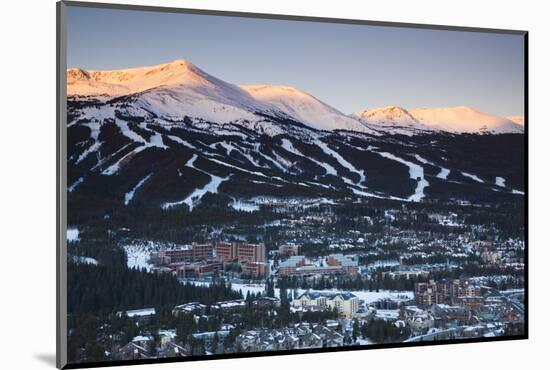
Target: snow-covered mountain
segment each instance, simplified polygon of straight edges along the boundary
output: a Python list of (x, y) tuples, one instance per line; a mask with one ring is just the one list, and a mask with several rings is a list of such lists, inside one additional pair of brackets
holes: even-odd
[(373, 131), (368, 129), (357, 120), (344, 114), (332, 107), (309, 94), (296, 88), (288, 86), (260, 85), (242, 85), (241, 87), (258, 100), (275, 107), (313, 128), (321, 130), (327, 130), (342, 129), (346, 130), (373, 133)]
[(183, 120), (185, 116), (196, 119), (219, 123), (240, 122), (245, 121), (255, 123), (265, 120), (264, 115), (290, 119), (318, 130), (349, 130), (377, 134), (356, 120), (347, 116), (303, 91), (292, 87), (261, 85), (241, 87), (221, 80), (205, 72), (186, 60), (177, 60), (170, 63), (155, 66), (108, 71), (90, 71), (74, 68), (67, 70), (68, 96), (93, 96), (120, 97), (133, 95), (132, 107), (168, 120)]
[(523, 133), (523, 127), (510, 119), (496, 116), (484, 113), (472, 108), (463, 106), (446, 108), (419, 108), (408, 110), (401, 107), (392, 106), (382, 108), (368, 109), (355, 113), (353, 116), (358, 118), (362, 122), (373, 127), (377, 127), (388, 132), (394, 132), (398, 128), (402, 129), (407, 128), (414, 130), (419, 130), (442, 131), (456, 133), (491, 133), (495, 134), (506, 133)]
[(377, 135), (387, 133), (409, 135), (431, 130), (458, 133), (523, 133), (523, 127), (512, 120), (483, 113), (468, 107), (438, 108), (420, 108), (409, 110), (395, 106), (364, 110), (348, 116), (304, 91), (288, 86), (258, 85), (247, 85), (239, 86), (226, 82), (207, 73), (188, 61), (181, 59), (169, 63), (144, 67), (104, 71), (88, 71), (76, 68), (67, 69), (67, 85), (68, 97), (95, 97), (103, 99), (131, 100), (131, 104), (125, 104), (132, 115), (153, 116), (170, 121), (181, 121), (186, 118), (218, 123), (239, 123), (251, 128), (262, 127), (266, 132), (281, 133), (265, 123), (266, 116), (290, 120), (317, 130), (345, 130)]
[(523, 133), (523, 127), (506, 118), (488, 114), (479, 111), (471, 107), (459, 106), (460, 107), (440, 108), (418, 108), (410, 110), (411, 114), (421, 123), (434, 129), (439, 130), (458, 133)]
[(363, 122), (373, 124), (387, 126), (392, 126), (415, 127), (420, 126), (420, 123), (404, 108), (396, 106), (389, 106), (381, 108), (367, 109), (363, 111), (352, 114)]
[(133, 113), (151, 114), (169, 120), (182, 120), (187, 117), (222, 123), (240, 120), (258, 120), (257, 112), (283, 115), (285, 114), (256, 100), (245, 91), (237, 86), (221, 80), (205, 72), (186, 60), (176, 60), (170, 63), (154, 66), (111, 71), (86, 71), (79, 69), (70, 69), (67, 73), (69, 96), (98, 96), (119, 97), (131, 96)]
[(210, 75), (187, 61), (179, 60), (167, 64), (116, 71), (90, 71), (71, 69), (67, 71), (68, 83), (67, 115), (68, 190), (71, 199), (86, 203), (83, 207), (94, 207), (93, 200), (100, 188), (111, 207), (138, 205), (160, 209), (184, 208), (190, 211), (207, 199), (226, 204), (240, 204), (256, 197), (276, 197), (379, 198), (414, 202), (426, 200), (440, 201), (469, 200), (474, 202), (507, 201), (523, 194), (523, 138), (519, 135), (451, 135), (440, 130), (456, 132), (480, 132), (480, 123), (487, 127), (481, 132), (500, 132), (519, 126), (510, 121), (465, 108), (411, 110), (395, 107), (364, 111), (354, 116), (347, 116), (307, 93), (292, 87), (263, 85), (237, 86)]
[(412, 135), (426, 131), (431, 131), (433, 129), (421, 123), (404, 108), (396, 106), (387, 106), (387, 107), (368, 109), (354, 113), (352, 116), (367, 126), (386, 133), (393, 134)]
[(154, 88), (182, 85), (197, 88), (216, 85), (226, 85), (226, 83), (206, 73), (185, 59), (179, 59), (168, 63), (158, 65), (116, 70), (92, 70), (88, 71), (78, 68), (70, 68), (67, 72), (67, 91), (69, 96), (76, 95), (83, 95), (87, 96), (100, 95), (116, 96), (137, 93)]

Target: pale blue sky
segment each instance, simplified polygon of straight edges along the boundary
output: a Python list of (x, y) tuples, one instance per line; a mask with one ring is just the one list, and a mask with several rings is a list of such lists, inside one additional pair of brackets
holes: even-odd
[(488, 113), (502, 115), (524, 115), (524, 72), (523, 35), (497, 34), (295, 21), (259, 19), (126, 10), (98, 9), (68, 6), (68, 66), (89, 69), (115, 69), (164, 63), (176, 59), (187, 59), (208, 73), (234, 84), (281, 84), (295, 86), (308, 92), (345, 113), (350, 113), (367, 108), (398, 104), (406, 108), (468, 105)]

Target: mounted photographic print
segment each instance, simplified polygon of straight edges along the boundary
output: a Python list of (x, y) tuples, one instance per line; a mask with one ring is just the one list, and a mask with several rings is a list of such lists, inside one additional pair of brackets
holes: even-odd
[(289, 16), (72, 2), (60, 2), (58, 12), (58, 368), (119, 365), (520, 339), (527, 339), (527, 95), (527, 32)]

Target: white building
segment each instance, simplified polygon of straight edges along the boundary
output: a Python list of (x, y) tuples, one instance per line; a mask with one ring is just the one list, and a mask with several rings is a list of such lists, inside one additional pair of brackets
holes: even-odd
[(296, 298), (292, 303), (294, 307), (305, 307), (314, 306), (325, 307), (331, 310), (335, 310), (342, 316), (349, 318), (353, 318), (359, 307), (359, 298), (353, 294), (348, 292), (340, 293), (307, 291)]

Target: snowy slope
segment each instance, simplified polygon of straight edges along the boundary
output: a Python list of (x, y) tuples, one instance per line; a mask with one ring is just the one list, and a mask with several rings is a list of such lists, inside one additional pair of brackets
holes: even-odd
[(114, 96), (142, 92), (153, 88), (183, 85), (198, 88), (206, 86), (223, 85), (229, 85), (236, 88), (236, 86), (228, 84), (206, 73), (188, 61), (181, 59), (158, 65), (117, 70), (92, 70), (88, 71), (77, 68), (67, 69), (67, 85), (68, 95), (103, 95)]
[(506, 118), (522, 126), (524, 126), (524, 116), (508, 116)]
[(441, 108), (419, 108), (410, 110), (410, 113), (421, 123), (434, 129), (458, 133), (478, 133), (482, 132), (497, 133), (523, 133), (523, 127), (506, 118), (496, 116), (484, 113), (470, 107), (460, 106), (461, 107)]
[(311, 127), (321, 130), (334, 130), (339, 129), (371, 133), (375, 132), (364, 126), (359, 121), (340, 112), (334, 108), (303, 91), (290, 86), (262, 85), (242, 85), (241, 87), (258, 100), (275, 107)]
[(403, 129), (431, 131), (443, 131), (457, 133), (523, 133), (523, 126), (510, 119), (492, 115), (481, 112), (472, 108), (463, 106), (447, 108), (418, 108), (409, 110), (396, 106), (389, 106), (381, 108), (367, 109), (353, 114), (357, 119), (371, 127), (390, 133), (402, 133)]

